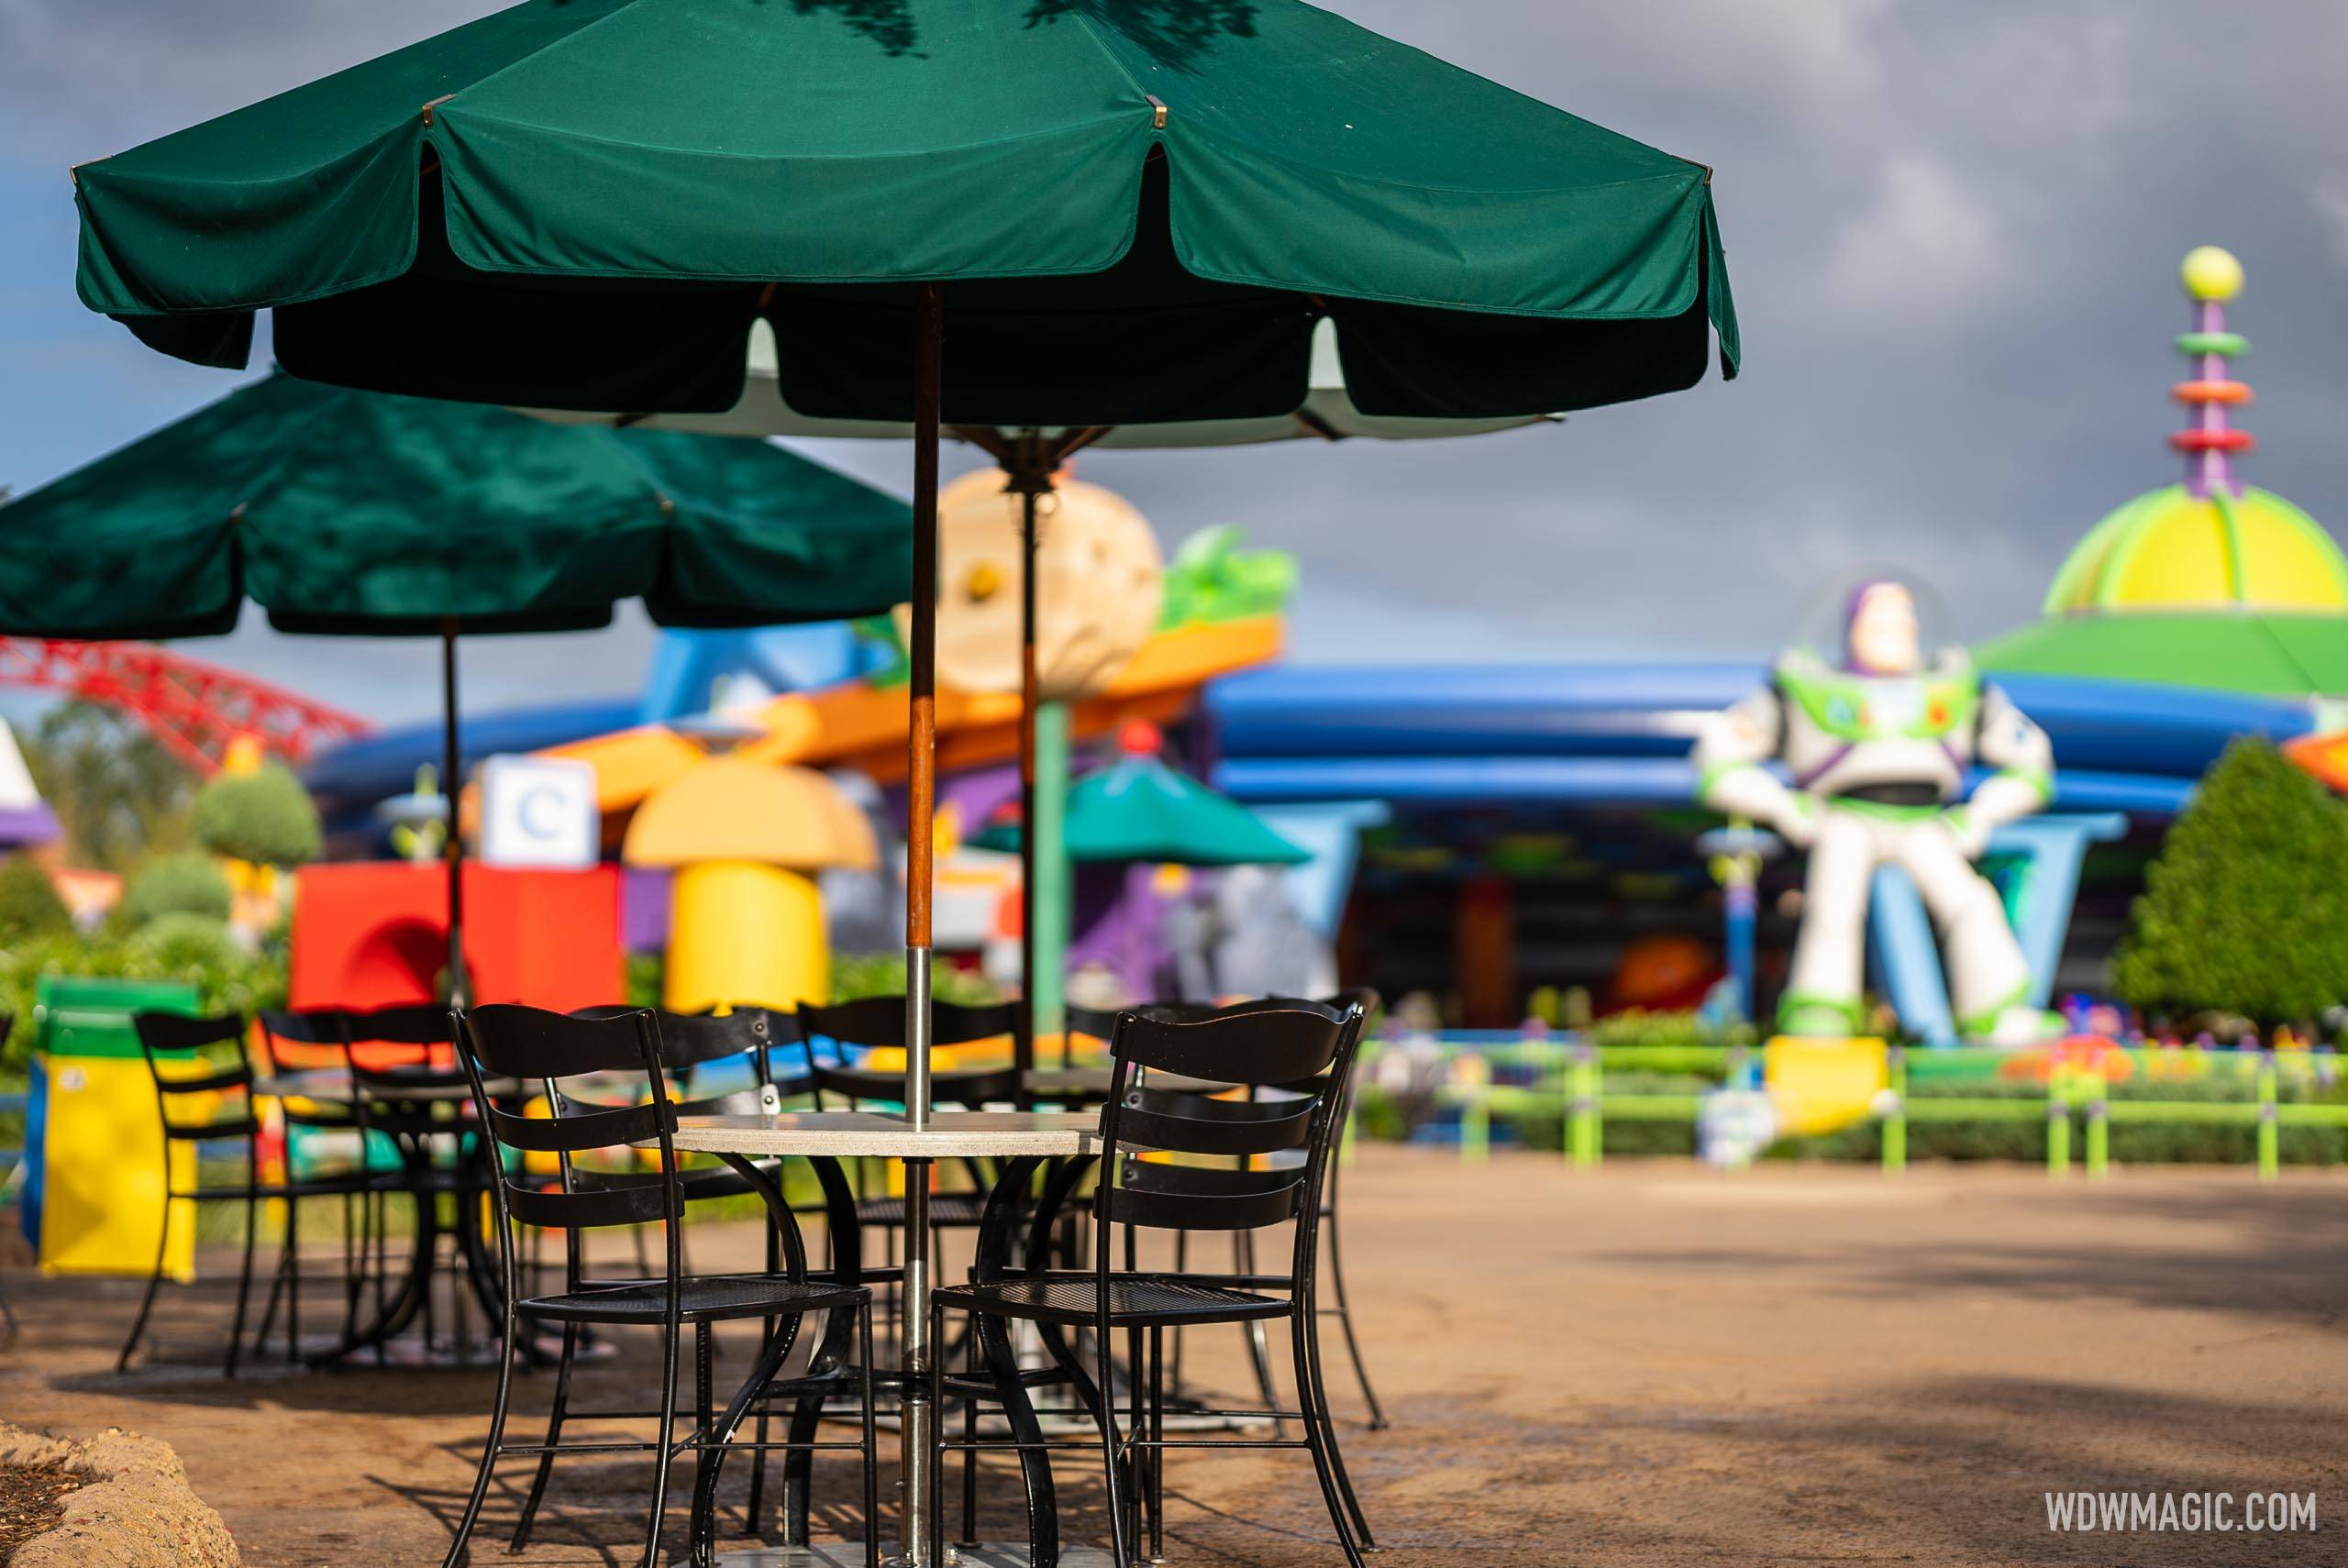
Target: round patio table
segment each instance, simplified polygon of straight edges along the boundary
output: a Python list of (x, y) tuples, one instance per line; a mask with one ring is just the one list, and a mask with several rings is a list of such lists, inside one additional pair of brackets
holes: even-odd
[[(928, 1392), (930, 1299), (928, 1176), (937, 1160), (976, 1158), (1013, 1160), (1084, 1157), (1102, 1152), (1097, 1111), (933, 1111), (925, 1127), (916, 1130), (902, 1113), (853, 1110), (681, 1117), (672, 1141), (678, 1151), (718, 1154), (733, 1164), (781, 1155), (898, 1160), (905, 1165), (904, 1393), (900, 1431), (902, 1491), (901, 1540), (903, 1568), (939, 1568), (939, 1543), (928, 1540), (930, 1472), (926, 1458), (938, 1435)], [(761, 1548), (717, 1553), (716, 1568), (764, 1568), (787, 1562), (811, 1563), (836, 1551), (842, 1562), (862, 1563), (861, 1542), (849, 1547)], [(1000, 1568), (1025, 1561), (1024, 1547), (959, 1548), (958, 1559)]]

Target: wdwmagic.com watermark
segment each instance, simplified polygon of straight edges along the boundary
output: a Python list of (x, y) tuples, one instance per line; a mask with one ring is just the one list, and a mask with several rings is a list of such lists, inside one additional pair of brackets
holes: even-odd
[(2080, 1491), (2043, 1493), (2049, 1531), (2121, 1533), (2306, 1533), (2317, 1530), (2316, 1495), (2281, 1492), (2110, 1492)]

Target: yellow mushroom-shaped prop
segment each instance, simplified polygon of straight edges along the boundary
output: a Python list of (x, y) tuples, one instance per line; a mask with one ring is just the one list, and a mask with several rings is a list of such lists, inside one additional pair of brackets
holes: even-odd
[(621, 856), (628, 866), (674, 867), (664, 1006), (688, 1012), (735, 1003), (786, 1007), (828, 999), (828, 948), (820, 891), (810, 873), (829, 868), (867, 869), (878, 865), (878, 848), (870, 823), (833, 781), (815, 770), (721, 756), (699, 764), (647, 799), (628, 828)]

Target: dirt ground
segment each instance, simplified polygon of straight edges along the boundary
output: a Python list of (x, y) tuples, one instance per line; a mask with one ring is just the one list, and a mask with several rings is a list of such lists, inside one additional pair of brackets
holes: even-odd
[[(1679, 1163), (1619, 1162), (1596, 1174), (1569, 1172), (1553, 1156), (1502, 1152), (1479, 1167), (1432, 1151), (1368, 1146), (1347, 1179), (1347, 1261), (1373, 1376), (1395, 1422), (1390, 1431), (1341, 1430), (1388, 1568), (1456, 1562), (1646, 1564), (1744, 1562), (2190, 1564), (2348, 1562), (2347, 1178), (2306, 1173), (2263, 1189), (2244, 1171), (2124, 1171), (2099, 1185), (2018, 1168), (1918, 1168), (1898, 1181), (1857, 1168), (1778, 1168), (1722, 1176)], [(491, 1388), (486, 1371), (260, 1373), (234, 1384), (172, 1364), (115, 1377), (110, 1356), (136, 1300), (129, 1284), (42, 1281), (17, 1273), (9, 1283), (27, 1332), (0, 1356), (0, 1419), (78, 1434), (117, 1423), (172, 1441), (256, 1568), (437, 1563), (471, 1474)], [(1169, 1464), (1169, 1560), (1268, 1568), (1340, 1562), (1302, 1454), (1178, 1454)], [(2315, 1535), (2050, 1533), (2043, 1493), (2109, 1490), (2317, 1494)], [(648, 1465), (580, 1458), (560, 1467), (528, 1565), (632, 1563)], [(161, 1320), (167, 1358), (208, 1353), (227, 1319), (216, 1286), (169, 1292)], [(1061, 1461), (1067, 1540), (1099, 1539), (1099, 1490), (1082, 1454)], [(500, 1561), (526, 1466), (513, 1467), (492, 1496), (477, 1562)], [(1227, 1392), (1243, 1387), (1235, 1331), (1196, 1340), (1192, 1365)], [(818, 1472), (819, 1531), (852, 1523), (852, 1473), (828, 1461)], [(588, 1378), (588, 1399), (644, 1387), (645, 1346), (635, 1342)], [(1018, 1538), (1016, 1479), (995, 1472), (985, 1485), (990, 1538)], [(1350, 1377), (1332, 1368), (1341, 1413), (1360, 1409)], [(541, 1409), (547, 1379), (522, 1381), (519, 1409)], [(725, 1493), (738, 1508), (747, 1465), (734, 1466)], [(697, 1231), (696, 1264), (720, 1261)]]

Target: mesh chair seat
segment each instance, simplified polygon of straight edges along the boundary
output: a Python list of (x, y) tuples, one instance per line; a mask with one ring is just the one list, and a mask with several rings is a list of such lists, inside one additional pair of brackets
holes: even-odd
[[(1110, 1319), (1116, 1326), (1177, 1326), (1236, 1322), (1285, 1317), (1293, 1309), (1289, 1300), (1169, 1275), (1119, 1275), (1110, 1281)], [(933, 1298), (943, 1307), (992, 1315), (1072, 1324), (1097, 1322), (1099, 1308), (1097, 1278), (1089, 1275), (1016, 1277), (994, 1282), (939, 1288)]]
[[(865, 1296), (860, 1289), (835, 1285), (793, 1282), (776, 1275), (692, 1275), (681, 1282), (681, 1320), (692, 1323), (793, 1314), (835, 1308), (854, 1309)], [(615, 1324), (659, 1324), (665, 1320), (669, 1292), (666, 1281), (644, 1281), (519, 1301), (516, 1308), (523, 1316), (550, 1320)]]
[[(947, 1192), (930, 1195), (929, 1221), (932, 1228), (971, 1228), (981, 1223), (986, 1199), (982, 1195), (965, 1192)], [(855, 1215), (859, 1225), (902, 1227), (905, 1222), (906, 1201), (903, 1196), (876, 1196), (858, 1199)]]

